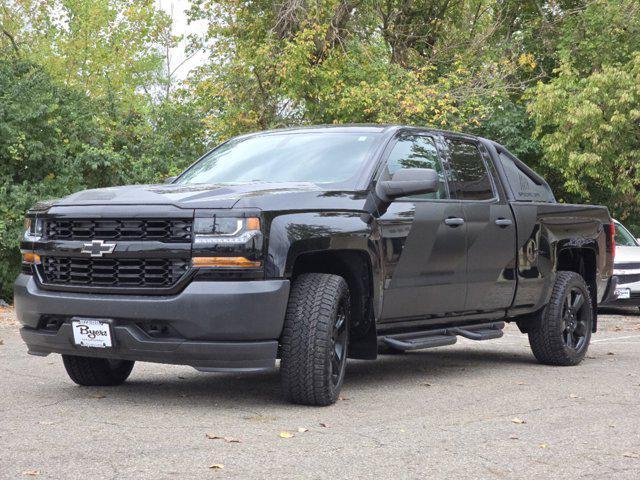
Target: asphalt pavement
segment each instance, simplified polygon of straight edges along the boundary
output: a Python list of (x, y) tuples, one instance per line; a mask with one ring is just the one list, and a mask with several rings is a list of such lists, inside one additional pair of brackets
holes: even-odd
[(320, 408), (288, 405), (280, 395), (277, 371), (257, 374), (203, 374), (187, 367), (137, 363), (127, 384), (117, 388), (81, 388), (70, 382), (57, 355), (41, 358), (27, 355), (10, 308), (0, 310), (0, 478), (83, 479), (261, 479), (265, 478), (434, 479), (640, 479), (640, 316), (632, 312), (609, 312), (601, 317), (601, 331), (594, 335), (587, 358), (579, 367), (550, 367), (536, 364), (525, 336), (510, 326), (502, 339), (484, 342), (461, 340), (455, 345), (401, 355), (384, 356), (375, 362), (349, 361), (342, 397), (335, 406)]

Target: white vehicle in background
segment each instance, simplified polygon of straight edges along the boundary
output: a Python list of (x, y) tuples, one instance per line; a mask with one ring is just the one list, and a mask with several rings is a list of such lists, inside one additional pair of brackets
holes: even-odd
[(619, 222), (614, 220), (616, 230), (615, 235), (616, 250), (615, 254), (614, 271), (614, 275), (617, 276), (618, 282), (616, 290), (617, 297), (618, 298), (600, 306), (614, 307), (619, 306), (633, 306), (640, 307), (640, 241), (631, 234), (628, 229)]

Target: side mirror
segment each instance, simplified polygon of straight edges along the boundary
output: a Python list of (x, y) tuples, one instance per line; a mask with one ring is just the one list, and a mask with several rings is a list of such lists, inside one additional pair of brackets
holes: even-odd
[(164, 179), (163, 183), (166, 184), (170, 184), (174, 182), (177, 178), (177, 176), (172, 176)]
[(396, 171), (390, 180), (380, 181), (376, 186), (376, 193), (382, 201), (391, 201), (397, 198), (406, 196), (430, 193), (438, 191), (439, 185), (439, 180), (437, 172), (432, 169), (410, 168)]

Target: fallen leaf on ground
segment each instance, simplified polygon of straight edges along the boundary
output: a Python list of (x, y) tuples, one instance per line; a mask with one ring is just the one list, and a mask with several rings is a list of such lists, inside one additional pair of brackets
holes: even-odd
[(0, 345), (4, 345), (4, 342), (1, 338), (0, 341)]
[(38, 470), (27, 470), (22, 472), (22, 475), (29, 476), (35, 476), (40, 475), (40, 471)]
[(93, 398), (97, 399), (101, 399), (107, 397), (103, 394), (95, 394), (93, 395), (89, 395)]
[(224, 465), (222, 464), (213, 464), (208, 467), (211, 469), (223, 469), (224, 467)]
[(516, 417), (511, 420), (512, 423), (519, 424), (524, 424), (527, 422), (524, 420)]
[(300, 427), (297, 429), (299, 433), (303, 433), (308, 431), (308, 429), (303, 427)]
[(527, 384), (523, 381), (519, 381), (518, 380), (517, 385), (525, 385)]
[(220, 436), (213, 434), (207, 433), (206, 436), (208, 439), (215, 440), (223, 440), (228, 443), (241, 443), (240, 439), (234, 438), (235, 437), (224, 436)]
[(635, 459), (640, 458), (640, 454), (631, 452), (627, 452), (623, 454), (623, 457), (629, 458), (633, 458)]
[(548, 448), (548, 445), (543, 443), (544, 444), (540, 444), (539, 447), (540, 448), (544, 449)]
[(510, 435), (510, 437), (509, 438), (513, 440), (515, 440), (519, 439), (519, 437), (515, 435)]
[(624, 329), (620, 326), (614, 326), (613, 328), (613, 332), (614, 331), (618, 332), (623, 330)]
[(572, 393), (568, 396), (573, 399), (576, 399), (581, 398), (576, 394)]
[(606, 354), (611, 356), (616, 354), (613, 352), (609, 352)]
[(284, 431), (282, 432), (280, 432), (279, 437), (282, 438), (290, 438), (294, 437), (294, 434), (290, 432)]
[(330, 425), (326, 423), (320, 423), (319, 425), (324, 428), (330, 428)]
[(433, 386), (432, 385), (432, 384), (425, 382), (420, 385), (427, 387)]
[(348, 397), (340, 396), (339, 395), (338, 400), (345, 401), (347, 401), (351, 399)]

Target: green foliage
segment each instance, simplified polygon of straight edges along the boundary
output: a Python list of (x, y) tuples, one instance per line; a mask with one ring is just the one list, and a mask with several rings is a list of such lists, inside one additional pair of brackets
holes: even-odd
[(535, 135), (540, 138), (545, 152), (544, 162), (564, 179), (564, 186), (568, 194), (566, 200), (607, 204), (621, 221), (631, 220), (637, 222), (640, 205), (640, 135), (640, 52), (626, 64), (622, 66), (609, 66), (582, 79), (570, 66), (563, 68), (558, 77), (547, 84), (540, 84), (536, 90), (536, 98), (530, 108), (536, 124)]
[[(486, 112), (486, 99), (515, 80), (522, 71), (530, 72), (534, 61), (517, 50), (510, 51), (498, 37), (487, 37), (487, 30), (500, 21), (497, 14), (485, 8), (494, 2), (479, 1), (457, 2), (439, 1), (403, 2), (349, 1), (308, 2), (288, 1), (274, 8), (273, 2), (238, 2), (231, 0), (216, 2), (194, 1), (193, 18), (207, 20), (212, 61), (200, 70), (194, 79), (195, 95), (208, 109), (207, 125), (213, 137), (222, 138), (250, 130), (305, 123), (399, 123), (427, 125), (453, 129), (468, 129), (480, 124)], [(493, 48), (483, 48), (482, 41), (488, 41)]]
[(49, 76), (36, 66), (27, 62), (14, 63), (2, 61), (0, 65), (0, 196), (3, 200), (0, 204), (0, 278), (5, 296), (9, 294), (10, 283), (18, 267), (17, 246), (21, 236), (24, 212), (39, 199), (55, 197), (75, 190), (85, 185), (82, 175), (82, 169), (78, 169), (79, 158), (85, 154), (87, 144), (94, 142), (94, 121), (91, 107), (84, 98), (73, 91), (54, 85)]

